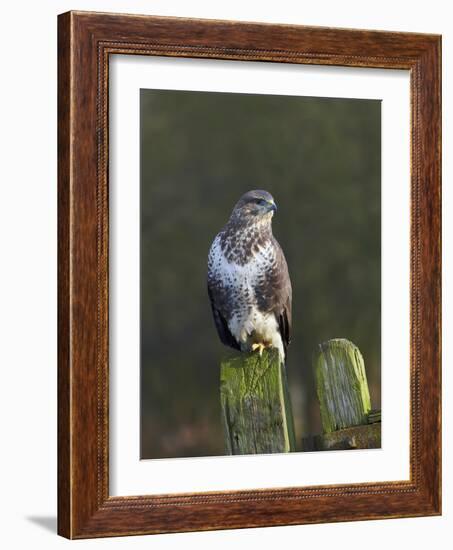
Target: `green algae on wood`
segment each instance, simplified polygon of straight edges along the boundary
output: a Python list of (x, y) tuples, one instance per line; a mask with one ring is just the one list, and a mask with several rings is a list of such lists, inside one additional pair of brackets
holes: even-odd
[(221, 383), (220, 389), (222, 415), (227, 453), (231, 455), (291, 452), (295, 450), (295, 440), (293, 419), (286, 377), (285, 366), (280, 362), (277, 350), (265, 350), (261, 357), (258, 352), (240, 354), (222, 361), (220, 373)]
[(324, 433), (329, 433), (353, 426), (367, 424), (368, 415), (371, 409), (370, 397), (363, 358), (358, 348), (351, 342), (345, 339), (333, 339), (319, 345), (318, 349), (313, 358), (318, 399), (320, 404), (321, 417)]

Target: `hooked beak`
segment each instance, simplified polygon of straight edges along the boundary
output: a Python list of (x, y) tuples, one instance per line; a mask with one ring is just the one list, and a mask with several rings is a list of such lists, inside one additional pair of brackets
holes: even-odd
[(273, 202), (269, 203), (269, 205), (268, 210), (274, 212), (274, 214), (277, 210), (277, 204), (276, 206), (275, 202)]

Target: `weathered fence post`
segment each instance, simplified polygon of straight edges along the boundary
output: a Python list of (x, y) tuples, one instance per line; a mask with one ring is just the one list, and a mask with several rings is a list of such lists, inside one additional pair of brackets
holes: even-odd
[(313, 362), (318, 399), (320, 404), (321, 418), (324, 433), (313, 438), (304, 438), (304, 450), (324, 450), (362, 448), (379, 448), (381, 444), (380, 413), (371, 414), (371, 403), (363, 358), (358, 348), (352, 343), (345, 339), (333, 339), (321, 344), (313, 357)]
[(317, 391), (321, 412), (321, 416), (324, 432), (329, 433), (336, 430), (366, 423), (366, 418), (371, 408), (370, 398), (363, 358), (358, 348), (348, 340), (342, 339), (334, 339), (319, 345), (319, 349), (314, 358), (314, 363)]
[(285, 366), (280, 362), (277, 350), (265, 350), (261, 356), (256, 352), (222, 360), (220, 373), (221, 381), (221, 406), (227, 452), (234, 455), (243, 454), (276, 453), (295, 451), (295, 440), (293, 419), (286, 377)]

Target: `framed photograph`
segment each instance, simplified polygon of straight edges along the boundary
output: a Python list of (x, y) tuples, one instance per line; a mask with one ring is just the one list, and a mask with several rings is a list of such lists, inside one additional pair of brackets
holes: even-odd
[(441, 514), (440, 239), (441, 185), (441, 38), (435, 35), (81, 12), (59, 15), (58, 140), (59, 265), (58, 432), (58, 532), (67, 539), (434, 515)]

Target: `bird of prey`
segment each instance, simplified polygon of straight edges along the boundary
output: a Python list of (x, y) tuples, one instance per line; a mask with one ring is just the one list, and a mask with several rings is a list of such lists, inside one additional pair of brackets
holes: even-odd
[(272, 217), (277, 208), (272, 195), (265, 190), (252, 190), (243, 195), (236, 204), (227, 223), (214, 239), (209, 252), (207, 284), (215, 324), (222, 343), (238, 350), (248, 352), (258, 350), (260, 356), (265, 348), (274, 348), (278, 350), (281, 362), (285, 362), (287, 347), (290, 343), (291, 327), (292, 290), (286, 261), (282, 249), (272, 234)]

